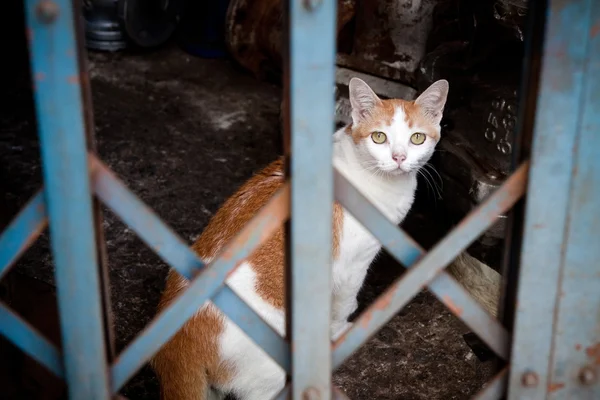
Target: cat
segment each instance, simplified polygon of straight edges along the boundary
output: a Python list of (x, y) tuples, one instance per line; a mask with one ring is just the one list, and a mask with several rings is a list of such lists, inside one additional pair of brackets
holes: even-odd
[[(395, 99), (381, 100), (363, 80), (352, 78), (349, 84), (349, 93), (353, 122), (333, 134), (333, 165), (395, 224), (402, 222), (412, 205), (417, 184), (417, 173), (430, 159), (440, 138), (440, 124), (450, 85), (444, 80), (436, 81), (414, 101)], [(162, 400), (200, 400), (224, 398), (229, 392), (241, 400), (269, 400), (285, 385), (285, 372), (212, 304), (206, 303), (150, 361), (160, 381)], [(369, 267), (381, 248), (380, 244), (361, 224), (336, 202), (333, 209), (332, 299), (331, 338), (335, 339), (351, 326), (347, 318), (357, 309), (357, 296)], [(227, 280), (228, 285), (283, 336), (285, 328), (284, 293), (284, 235), (282, 227), (264, 244), (255, 251)], [(278, 159), (247, 181), (218, 211), (192, 247), (205, 262), (213, 260), (222, 248), (258, 211), (285, 181), (283, 159)], [(158, 309), (164, 309), (187, 285), (187, 280), (171, 269)]]

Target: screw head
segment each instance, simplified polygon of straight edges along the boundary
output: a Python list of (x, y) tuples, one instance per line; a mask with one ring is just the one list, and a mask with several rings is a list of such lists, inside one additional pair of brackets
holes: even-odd
[(522, 375), (522, 379), (521, 379), (523, 386), (528, 387), (533, 387), (537, 386), (539, 379), (536, 373), (534, 372), (527, 372)]
[(42, 22), (47, 24), (51, 23), (55, 20), (58, 15), (59, 11), (59, 7), (54, 1), (50, 0), (41, 0), (36, 7), (36, 15), (38, 19)]
[(586, 366), (581, 369), (579, 373), (579, 379), (581, 383), (585, 385), (589, 385), (593, 384), (596, 380), (596, 373), (594, 369), (588, 366)]
[(323, 0), (304, 0), (303, 3), (305, 8), (309, 11), (313, 11), (319, 7), (322, 4)]

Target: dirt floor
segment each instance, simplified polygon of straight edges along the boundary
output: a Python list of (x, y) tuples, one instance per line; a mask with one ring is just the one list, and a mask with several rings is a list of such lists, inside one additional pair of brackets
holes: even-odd
[[(185, 239), (191, 242), (202, 230), (225, 199), (256, 170), (270, 162), (278, 155), (280, 143), (279, 111), (281, 91), (279, 87), (256, 80), (227, 60), (205, 60), (192, 57), (174, 47), (145, 54), (90, 54), (90, 61), (98, 151), (101, 157), (130, 188)], [(335, 373), (334, 380), (351, 399), (419, 399), (426, 400), (469, 399), (491, 375), (491, 362), (480, 363), (461, 336), (469, 330), (428, 293), (422, 293), (400, 312), (373, 338)], [(112, 305), (117, 349), (121, 349), (136, 336), (153, 317), (168, 267), (110, 212), (106, 210), (104, 224), (109, 260)], [(41, 184), (38, 148), (29, 92), (18, 82), (2, 100), (0, 112), (0, 188), (3, 195), (1, 207), (6, 222)], [(51, 257), (48, 248), (48, 237), (45, 233), (18, 263), (17, 272), (49, 283), (53, 282)], [(403, 269), (385, 254), (374, 266), (360, 298), (363, 307), (384, 289)], [(147, 366), (123, 389), (122, 394), (131, 399), (158, 399), (158, 384), (152, 372)], [(410, 233), (426, 243), (432, 222), (416, 208), (407, 222)]]

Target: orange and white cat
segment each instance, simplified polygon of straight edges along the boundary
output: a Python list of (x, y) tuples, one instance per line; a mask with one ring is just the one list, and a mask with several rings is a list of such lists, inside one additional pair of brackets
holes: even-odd
[[(440, 123), (449, 87), (446, 80), (436, 81), (414, 101), (382, 100), (360, 79), (354, 78), (349, 83), (350, 100), (352, 108), (352, 123), (334, 133), (333, 165), (345, 176), (395, 224), (401, 223), (412, 205), (417, 184), (417, 173), (430, 159), (440, 138)], [(162, 400), (199, 400), (224, 398), (230, 392), (242, 400), (269, 400), (283, 388), (285, 381), (284, 371), (211, 304), (207, 303), (153, 358), (152, 365), (159, 378)], [(335, 203), (333, 219), (332, 302), (331, 336), (336, 338), (350, 325), (347, 319), (357, 306), (357, 294), (362, 285), (369, 267), (381, 247), (378, 241), (356, 220), (339, 205)], [(228, 285), (283, 336), (285, 327), (284, 296), (284, 236), (282, 227), (246, 260), (227, 280)], [(284, 182), (283, 162), (277, 160), (249, 180), (218, 211), (193, 247), (203, 260), (210, 262), (222, 248), (257, 212)], [(163, 308), (188, 286), (186, 280), (171, 270), (159, 308)]]

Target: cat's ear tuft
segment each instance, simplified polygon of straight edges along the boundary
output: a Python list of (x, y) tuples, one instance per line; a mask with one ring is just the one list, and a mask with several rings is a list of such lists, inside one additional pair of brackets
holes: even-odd
[(428, 88), (415, 100), (415, 104), (419, 105), (424, 115), (434, 124), (439, 124), (441, 120), (449, 89), (449, 83), (445, 80), (439, 80), (435, 82)]
[(352, 111), (353, 124), (358, 124), (366, 119), (377, 105), (382, 102), (372, 89), (362, 80), (358, 78), (352, 78), (349, 83), (349, 94)]

